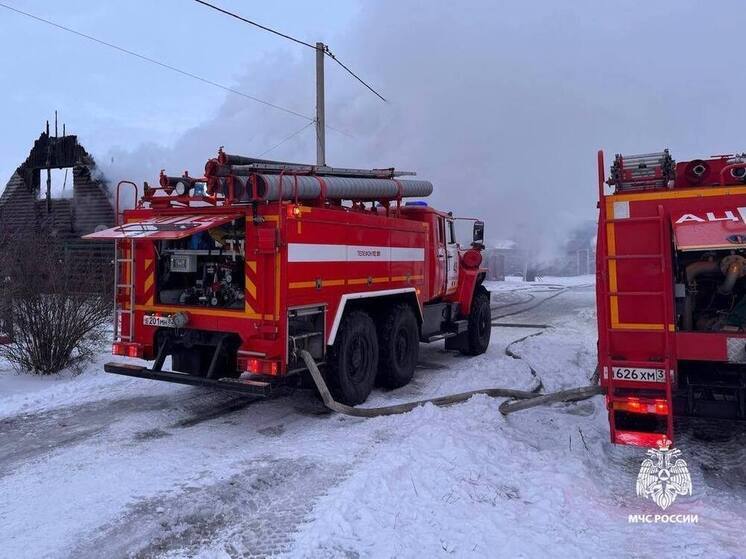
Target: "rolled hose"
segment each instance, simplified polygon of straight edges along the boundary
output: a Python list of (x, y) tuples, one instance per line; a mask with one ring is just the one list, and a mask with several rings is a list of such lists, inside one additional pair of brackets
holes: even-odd
[[(594, 386), (566, 390), (551, 394), (538, 395), (534, 392), (502, 388), (489, 388), (476, 390), (428, 399), (419, 400), (395, 405), (375, 408), (358, 408), (336, 402), (330, 392), (323, 378), (313, 357), (308, 351), (301, 349), (297, 354), (303, 359), (322, 398), (324, 405), (331, 410), (345, 415), (368, 418), (406, 413), (418, 407), (428, 403), (443, 407), (466, 401), (475, 395), (482, 394), (492, 397), (511, 398), (500, 406), (500, 412), (504, 414), (543, 404), (561, 401), (575, 401), (584, 399), (601, 393), (600, 387)], [(525, 403), (530, 404), (517, 409), (515, 405)], [(509, 409), (503, 412), (503, 406), (507, 405)]]

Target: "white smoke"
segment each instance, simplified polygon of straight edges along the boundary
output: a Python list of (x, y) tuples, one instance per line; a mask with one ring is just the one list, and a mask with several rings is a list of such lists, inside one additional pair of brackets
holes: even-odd
[[(353, 136), (327, 130), (327, 162), (332, 165), (359, 167), (395, 167), (413, 171), (434, 182), (433, 206), (486, 220), (486, 239), (513, 239), (530, 248), (541, 262), (557, 256), (571, 229), (596, 217), (596, 149), (606, 146), (641, 152), (665, 148), (673, 138), (690, 148), (700, 139), (678, 118), (683, 108), (659, 102), (670, 90), (665, 79), (677, 63), (662, 56), (638, 65), (638, 56), (620, 56), (618, 43), (611, 41), (621, 25), (657, 37), (656, 42), (677, 40), (675, 22), (689, 26), (693, 2), (679, 2), (680, 12), (672, 16), (665, 7), (637, 1), (642, 10), (613, 10), (602, 3), (581, 0), (570, 5), (545, 1), (509, 5), (483, 0), (470, 3), (384, 0), (364, 6), (356, 24), (334, 42), (332, 50), (391, 101), (385, 105), (327, 58), (327, 123)], [(113, 149), (99, 160), (109, 179), (157, 180), (158, 172), (202, 174), (204, 162), (224, 145), (226, 152), (257, 156), (304, 125), (304, 120), (230, 94), (212, 117), (184, 134), (171, 146), (145, 145)], [(312, 116), (314, 103), (314, 52), (305, 48), (299, 58), (285, 51), (246, 69), (234, 88)], [(265, 157), (304, 162), (315, 161), (315, 140), (312, 126)], [(663, 28), (653, 23), (664, 16), (669, 25)], [(697, 64), (697, 54), (690, 51), (691, 64)]]

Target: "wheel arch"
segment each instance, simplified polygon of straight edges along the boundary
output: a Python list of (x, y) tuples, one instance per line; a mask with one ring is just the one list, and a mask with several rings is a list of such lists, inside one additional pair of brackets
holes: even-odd
[(382, 303), (385, 303), (387, 308), (397, 303), (404, 302), (413, 308), (419, 326), (421, 326), (423, 318), (421, 307), (414, 287), (343, 294), (335, 314), (327, 341), (327, 345), (334, 345), (342, 320), (347, 313), (358, 309), (368, 311), (376, 323), (376, 315), (380, 313)]
[(466, 316), (470, 315), (472, 302), (475, 295), (480, 289), (489, 292), (483, 285), (486, 275), (486, 270), (481, 268), (474, 270), (464, 270), (459, 279), (459, 287), (456, 298), (460, 305), (462, 315)]

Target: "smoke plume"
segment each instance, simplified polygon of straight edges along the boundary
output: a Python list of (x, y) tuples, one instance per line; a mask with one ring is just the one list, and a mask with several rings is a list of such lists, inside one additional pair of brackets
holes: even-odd
[[(515, 239), (535, 252), (538, 260), (550, 260), (573, 227), (594, 217), (597, 197), (595, 151), (604, 146), (620, 151), (644, 152), (679, 146), (684, 156), (713, 149), (738, 133), (732, 118), (715, 130), (680, 118), (696, 100), (686, 91), (673, 96), (670, 76), (695, 64), (702, 79), (718, 74), (706, 64), (707, 51), (692, 49), (678, 31), (691, 26), (696, 2), (631, 2), (613, 10), (607, 4), (582, 0), (568, 4), (543, 1), (528, 3), (478, 1), (469, 3), (385, 0), (365, 5), (356, 24), (336, 37), (331, 49), (391, 101), (384, 104), (327, 59), (327, 123), (345, 133), (327, 130), (327, 162), (332, 165), (359, 167), (396, 166), (433, 181), (436, 187), (430, 203), (458, 214), (485, 219), (487, 240)], [(204, 162), (222, 146), (229, 152), (256, 156), (305, 125), (302, 119), (229, 95), (211, 118), (185, 133), (171, 146), (143, 145), (134, 149), (116, 148), (103, 158), (109, 178), (155, 179), (159, 171), (201, 173)], [(299, 57), (281, 50), (271, 59), (245, 69), (235, 88), (312, 116), (314, 104), (314, 52), (309, 49)], [(316, 159), (313, 126), (263, 156), (312, 163)], [(665, 55), (642, 58), (644, 52), (659, 52), (663, 45), (680, 47), (689, 57), (686, 63)], [(712, 90), (713, 101), (730, 99), (729, 94)], [(727, 17), (714, 25), (729, 27)]]

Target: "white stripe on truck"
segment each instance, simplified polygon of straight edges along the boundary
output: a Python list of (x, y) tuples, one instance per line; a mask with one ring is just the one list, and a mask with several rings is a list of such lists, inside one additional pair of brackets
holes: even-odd
[(424, 248), (406, 247), (389, 247), (304, 243), (289, 243), (288, 248), (288, 262), (391, 262), (424, 262)]

